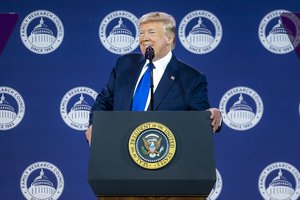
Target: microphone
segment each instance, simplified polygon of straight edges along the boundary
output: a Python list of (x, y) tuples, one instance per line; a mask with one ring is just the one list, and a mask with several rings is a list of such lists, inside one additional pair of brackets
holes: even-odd
[(154, 92), (153, 75), (153, 65), (152, 61), (155, 55), (154, 50), (151, 46), (148, 46), (145, 51), (145, 58), (149, 60), (150, 74), (150, 83), (151, 81), (150, 86), (150, 110), (153, 111), (154, 109)]
[(154, 50), (152, 47), (153, 46), (148, 46), (145, 51), (145, 58), (148, 59), (151, 63), (155, 55)]

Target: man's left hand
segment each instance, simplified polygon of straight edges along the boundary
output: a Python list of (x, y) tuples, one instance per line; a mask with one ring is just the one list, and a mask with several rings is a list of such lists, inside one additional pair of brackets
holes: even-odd
[(211, 108), (206, 111), (210, 111), (211, 115), (210, 114), (212, 128), (213, 132), (217, 132), (219, 131), (221, 127), (222, 118), (221, 111), (220, 113), (219, 109), (215, 108)]

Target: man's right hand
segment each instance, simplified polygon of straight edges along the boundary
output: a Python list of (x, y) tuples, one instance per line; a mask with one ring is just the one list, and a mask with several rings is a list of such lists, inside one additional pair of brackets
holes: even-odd
[(91, 141), (92, 131), (92, 125), (90, 125), (85, 134), (88, 142), (89, 144), (90, 145), (91, 145)]

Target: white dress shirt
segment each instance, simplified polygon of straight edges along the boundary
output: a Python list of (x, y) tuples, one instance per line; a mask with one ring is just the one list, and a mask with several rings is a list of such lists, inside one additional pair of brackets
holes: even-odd
[[(153, 62), (153, 64), (155, 67), (153, 69), (153, 84), (154, 86), (153, 91), (154, 93), (163, 75), (166, 68), (172, 57), (172, 51), (170, 51), (166, 56), (157, 61)], [(149, 60), (147, 60), (141, 72), (136, 85), (135, 87), (135, 91), (143, 75), (146, 71), (148, 66)], [(149, 86), (149, 92), (145, 108), (144, 109), (145, 112), (148, 109), (150, 102), (151, 95), (150, 94), (151, 91)]]

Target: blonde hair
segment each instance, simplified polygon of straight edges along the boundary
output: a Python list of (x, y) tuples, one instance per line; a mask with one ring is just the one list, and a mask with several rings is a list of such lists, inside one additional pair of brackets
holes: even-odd
[(150, 22), (162, 22), (163, 24), (164, 30), (166, 34), (170, 34), (173, 35), (173, 42), (172, 49), (176, 48), (175, 47), (176, 39), (176, 22), (173, 16), (169, 14), (162, 12), (151, 12), (142, 16), (139, 20), (139, 25)]

